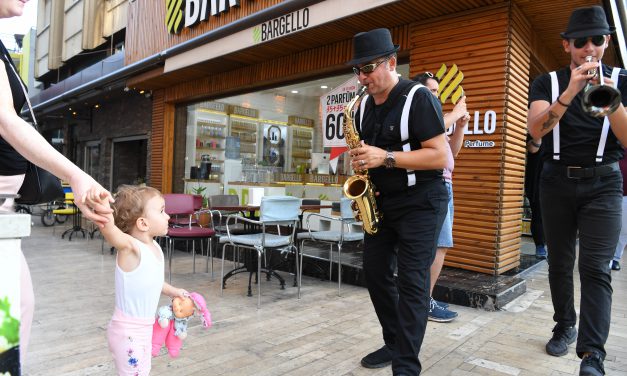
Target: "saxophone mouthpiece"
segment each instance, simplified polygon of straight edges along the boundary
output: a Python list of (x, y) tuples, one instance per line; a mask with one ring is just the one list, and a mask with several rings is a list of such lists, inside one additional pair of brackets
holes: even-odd
[(367, 86), (361, 86), (358, 90), (356, 94), (356, 96), (360, 96), (367, 90)]

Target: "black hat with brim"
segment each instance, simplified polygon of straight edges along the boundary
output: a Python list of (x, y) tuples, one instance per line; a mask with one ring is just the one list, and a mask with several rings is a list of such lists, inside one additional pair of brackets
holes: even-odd
[(396, 52), (401, 46), (393, 44), (390, 32), (387, 28), (380, 28), (365, 32), (357, 33), (353, 38), (353, 59), (349, 61), (345, 65), (356, 65), (369, 62), (379, 57), (386, 56)]
[(559, 34), (565, 39), (571, 39), (601, 35), (608, 35), (615, 32), (615, 28), (610, 26), (607, 21), (605, 13), (602, 7), (598, 6), (591, 6), (593, 7), (578, 8), (573, 11), (570, 17), (567, 30)]

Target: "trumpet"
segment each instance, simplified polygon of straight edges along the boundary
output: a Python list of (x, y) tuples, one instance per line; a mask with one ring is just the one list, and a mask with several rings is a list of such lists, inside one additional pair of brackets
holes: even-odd
[[(601, 66), (601, 61), (599, 61), (597, 68), (587, 71), (588, 75), (592, 75), (594, 79), (597, 75), (599, 78), (599, 84), (594, 85), (589, 82), (585, 88), (582, 98), (582, 105), (584, 112), (593, 117), (604, 117), (614, 112), (619, 106), (621, 102), (621, 94), (615, 87), (604, 85), (603, 80), (603, 76), (600, 72)], [(585, 60), (588, 62), (592, 62), (592, 56), (587, 56)]]

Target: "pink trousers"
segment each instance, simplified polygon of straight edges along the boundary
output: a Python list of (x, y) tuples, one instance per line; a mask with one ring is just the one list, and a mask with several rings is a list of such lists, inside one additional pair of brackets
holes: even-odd
[[(30, 272), (22, 251), (20, 250), (21, 265), (20, 270), (20, 279), (19, 283), (21, 304), (20, 302), (20, 361), (22, 365), (24, 364), (30, 337), (34, 311), (34, 304), (35, 304), (33, 287)], [(0, 193), (13, 194), (18, 192), (24, 180), (24, 175), (15, 175), (11, 176), (0, 176)], [(0, 212), (13, 212), (13, 199), (7, 199), (0, 207)]]
[(116, 308), (113, 316), (108, 326), (107, 333), (109, 349), (113, 357), (115, 365), (118, 375), (139, 376), (149, 375), (151, 369), (152, 327), (154, 318), (139, 318), (127, 316), (123, 312)]

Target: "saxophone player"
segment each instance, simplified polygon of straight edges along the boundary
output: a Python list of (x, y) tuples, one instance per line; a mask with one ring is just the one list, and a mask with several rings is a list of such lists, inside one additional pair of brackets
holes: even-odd
[[(367, 368), (380, 368), (392, 364), (393, 375), (419, 375), (421, 370), (418, 354), (424, 337), (429, 306), (429, 270), (434, 258), (437, 238), (447, 212), (448, 197), (442, 174), (447, 161), (446, 143), (441, 105), (428, 89), (412, 81), (399, 78), (396, 71), (398, 45), (393, 45), (389, 29), (377, 29), (356, 34), (353, 39), (353, 59), (346, 64), (351, 65), (361, 84), (367, 87), (368, 96), (364, 97), (354, 117), (361, 141), (361, 146), (350, 150), (353, 170), (367, 170), (377, 191), (376, 202), (382, 217), (381, 224), (376, 234), (365, 234), (364, 260), (363, 265), (369, 293), (382, 328), (384, 346), (364, 357), (360, 363)], [(398, 277), (395, 283), (394, 272), (398, 265)], [(409, 116), (401, 117), (405, 107)]]

